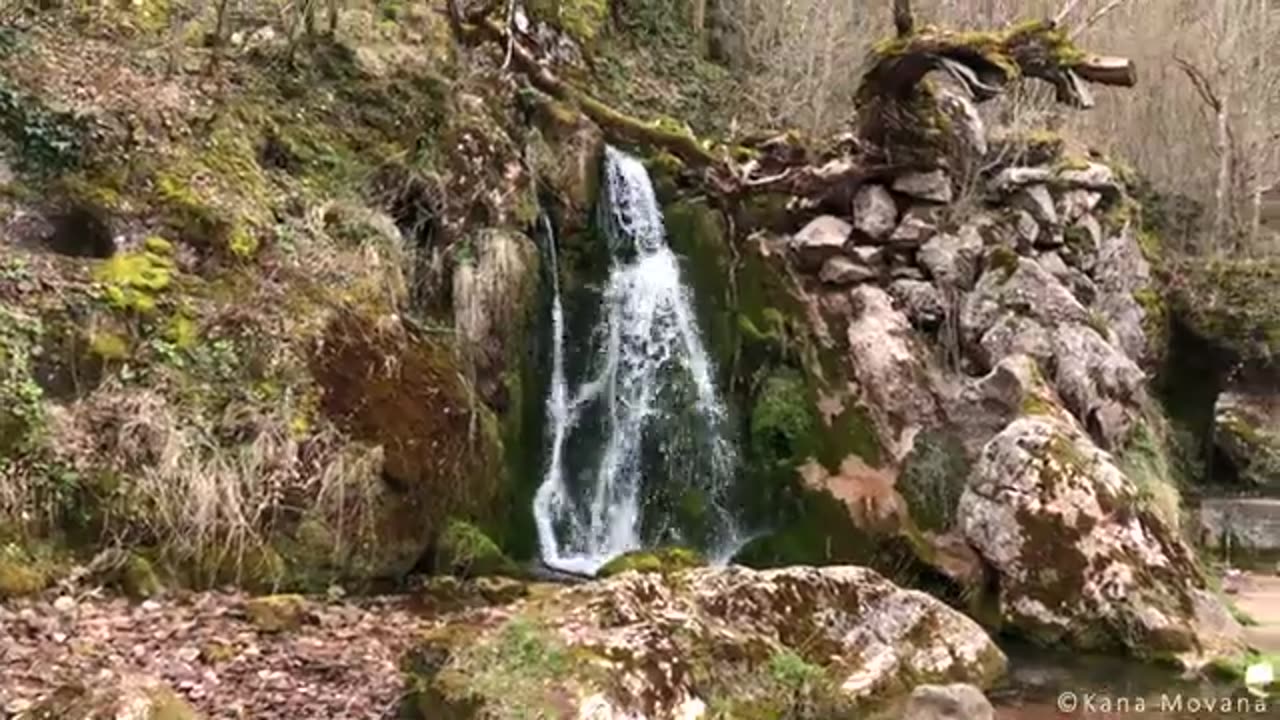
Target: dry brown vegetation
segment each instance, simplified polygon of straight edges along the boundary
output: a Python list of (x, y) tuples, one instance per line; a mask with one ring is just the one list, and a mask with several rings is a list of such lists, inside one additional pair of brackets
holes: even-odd
[[(1280, 251), (1280, 42), (1280, 5), (1268, 0), (918, 0), (913, 4), (919, 23), (978, 30), (1067, 13), (1062, 24), (1089, 48), (1133, 58), (1141, 74), (1137, 89), (1098, 90), (1098, 107), (1084, 114), (1056, 107), (1040, 88), (1026, 87), (989, 106), (985, 112), (1002, 125), (1060, 128), (1086, 139), (1101, 151), (1142, 171), (1161, 191), (1173, 194), (1180, 211), (1197, 204), (1204, 212), (1203, 221), (1187, 249), (1199, 252), (1273, 254)], [(748, 86), (742, 117), (817, 134), (837, 130), (852, 115), (861, 61), (891, 25), (891, 4), (880, 0), (797, 0), (783, 4), (768, 0), (725, 0), (718, 19), (728, 31), (721, 48)]]

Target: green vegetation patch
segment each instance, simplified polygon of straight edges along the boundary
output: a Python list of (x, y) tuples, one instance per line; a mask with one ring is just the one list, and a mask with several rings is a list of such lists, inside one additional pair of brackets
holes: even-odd
[(0, 134), (6, 137), (16, 146), (21, 168), (34, 172), (52, 174), (72, 168), (81, 162), (84, 149), (85, 122), (74, 114), (51, 110), (38, 99), (23, 93), (0, 77)]
[(609, 15), (609, 0), (533, 0), (529, 4), (529, 8), (534, 17), (543, 20), (567, 33), (582, 45), (589, 46), (604, 32)]
[(4, 467), (8, 456), (16, 455), (33, 448), (44, 425), (45, 416), (43, 403), (44, 393), (33, 377), (33, 358), (38, 348), (43, 332), (43, 325), (39, 320), (20, 313), (0, 304), (0, 468)]
[(765, 380), (752, 408), (750, 423), (750, 446), (756, 461), (768, 466), (786, 465), (794, 466), (815, 455), (819, 448), (818, 419), (814, 411), (812, 399), (802, 376), (797, 370), (784, 369), (777, 372)]
[[(418, 702), (424, 718), (447, 717), (488, 717), (527, 720), (560, 716), (565, 697), (586, 696), (594, 693), (583, 690), (603, 685), (603, 679), (582, 654), (569, 648), (552, 630), (529, 618), (516, 617), (497, 630), (459, 647), (438, 674), (425, 680)], [(473, 714), (451, 714), (448, 710), (469, 708)]]

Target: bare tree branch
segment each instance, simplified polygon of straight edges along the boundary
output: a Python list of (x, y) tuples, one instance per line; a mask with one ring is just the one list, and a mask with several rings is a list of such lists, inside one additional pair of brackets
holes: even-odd
[(1116, 9), (1128, 0), (1112, 0), (1108, 4), (1094, 13), (1081, 25), (1077, 27), (1071, 32), (1070, 37), (1074, 38), (1094, 25), (1108, 14)]
[(1053, 24), (1056, 26), (1061, 26), (1065, 20), (1074, 10), (1080, 4), (1081, 0), (1068, 0), (1067, 4), (1053, 17)]

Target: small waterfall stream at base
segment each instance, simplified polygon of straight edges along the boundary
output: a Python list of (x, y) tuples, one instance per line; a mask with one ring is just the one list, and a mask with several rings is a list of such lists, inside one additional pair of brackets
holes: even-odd
[[(668, 246), (662, 218), (647, 171), (639, 160), (611, 147), (606, 150), (600, 221), (608, 240), (611, 265), (598, 320), (589, 339), (589, 357), (576, 374), (582, 376), (575, 385), (566, 366), (566, 326), (558, 278), (553, 280), (551, 380), (546, 405), (548, 432), (544, 477), (532, 503), (542, 556), (547, 567), (590, 576), (614, 556), (640, 548), (677, 544), (695, 547), (713, 561), (726, 562), (743, 540), (730, 508), (729, 492), (738, 470), (738, 456), (729, 435), (727, 413), (715, 386), (713, 366), (699, 334), (689, 292), (681, 282), (678, 259)], [(546, 222), (553, 276), (557, 273), (555, 240)]]

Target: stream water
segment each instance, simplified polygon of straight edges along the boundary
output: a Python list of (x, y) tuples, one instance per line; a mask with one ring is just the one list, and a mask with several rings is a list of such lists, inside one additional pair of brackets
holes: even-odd
[(996, 707), (997, 720), (1115, 720), (1126, 717), (1147, 720), (1199, 720), (1203, 718), (1280, 718), (1280, 699), (1257, 697), (1249, 694), (1242, 685), (1218, 681), (1181, 679), (1174, 671), (1129, 659), (1053, 651), (1015, 643), (1003, 643), (1010, 662), (1010, 672), (1002, 686), (989, 693)]
[[(589, 337), (569, 337), (558, 280), (553, 283), (551, 381), (546, 403), (548, 433), (544, 476), (533, 503), (542, 561), (551, 568), (590, 576), (612, 557), (632, 550), (670, 544), (693, 546), (713, 560), (725, 561), (739, 545), (740, 535), (726, 499), (739, 462), (728, 431), (725, 407), (715, 386), (713, 367), (698, 330), (688, 288), (681, 281), (678, 258), (668, 246), (662, 216), (647, 170), (640, 161), (610, 146), (606, 151), (599, 225), (608, 243), (611, 269), (600, 297), (600, 316)], [(567, 368), (569, 353), (587, 352), (576, 373)], [(548, 234), (555, 263), (555, 238)]]

